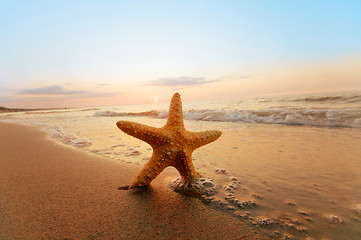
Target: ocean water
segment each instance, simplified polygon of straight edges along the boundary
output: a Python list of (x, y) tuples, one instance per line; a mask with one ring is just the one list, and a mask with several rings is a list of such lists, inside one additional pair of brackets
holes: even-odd
[[(361, 239), (361, 92), (326, 95), (272, 97), (200, 102), (188, 102), (184, 99), (183, 106), (185, 125), (189, 131), (196, 131), (217, 129), (223, 132), (222, 136), (215, 142), (200, 148), (192, 154), (194, 166), (201, 175), (212, 179), (217, 187), (217, 194), (207, 198), (205, 203), (234, 215), (274, 237), (282, 239)], [(40, 126), (48, 132), (50, 137), (60, 142), (78, 147), (86, 151), (129, 164), (144, 165), (153, 152), (149, 145), (120, 131), (115, 124), (118, 120), (133, 121), (161, 128), (165, 124), (168, 112), (168, 104), (162, 105), (153, 104), (149, 105), (123, 106), (39, 111), (20, 113), (0, 113), (0, 120)], [(165, 170), (175, 172), (171, 167)]]

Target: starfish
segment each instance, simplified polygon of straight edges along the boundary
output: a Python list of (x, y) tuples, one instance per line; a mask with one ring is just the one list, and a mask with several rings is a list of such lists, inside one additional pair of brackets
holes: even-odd
[(153, 148), (153, 153), (150, 159), (141, 170), (130, 186), (125, 186), (118, 189), (126, 189), (147, 186), (167, 167), (172, 166), (176, 168), (185, 182), (193, 182), (197, 177), (197, 173), (192, 162), (192, 153), (195, 149), (212, 142), (219, 138), (223, 132), (215, 130), (198, 132), (191, 132), (186, 130), (184, 126), (183, 120), (182, 101), (179, 93), (175, 93), (172, 98), (170, 104), (167, 122), (163, 127), (159, 128), (149, 126), (129, 121), (118, 121), (116, 124), (118, 128), (127, 134), (146, 142)]

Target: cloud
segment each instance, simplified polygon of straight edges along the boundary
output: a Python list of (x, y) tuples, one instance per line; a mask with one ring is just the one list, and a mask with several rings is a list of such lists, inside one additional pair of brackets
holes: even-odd
[(208, 83), (210, 83), (218, 81), (219, 80), (206, 80), (205, 78), (199, 77), (178, 77), (174, 78), (161, 78), (157, 80), (150, 81), (149, 85), (158, 86), (174, 87), (189, 86), (200, 85)]
[(89, 92), (85, 91), (65, 90), (64, 88), (58, 85), (52, 85), (54, 86), (42, 87), (44, 88), (26, 89), (20, 91), (20, 94), (37, 95), (79, 95), (86, 94)]
[(64, 96), (66, 99), (83, 98), (100, 98), (114, 96), (121, 94), (118, 92), (96, 92), (81, 90), (68, 90), (58, 85), (52, 85), (54, 86), (42, 87), (44, 88), (25, 89), (17, 93), (20, 95), (34, 95), (41, 98), (46, 97), (50, 97), (53, 99), (55, 98), (64, 99)]

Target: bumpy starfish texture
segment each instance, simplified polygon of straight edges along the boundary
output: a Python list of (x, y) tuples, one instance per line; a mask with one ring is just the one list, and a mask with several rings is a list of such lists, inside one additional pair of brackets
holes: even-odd
[[(197, 132), (191, 132), (186, 130), (184, 126), (183, 119), (182, 103), (179, 93), (175, 93), (171, 100), (167, 123), (161, 128), (157, 128), (129, 121), (117, 121), (117, 127), (125, 133), (148, 143), (153, 149), (153, 153), (150, 159), (142, 169), (138, 175), (129, 187), (130, 188), (146, 186), (162, 172), (166, 167), (171, 166), (175, 167), (179, 172), (184, 181), (192, 181), (197, 178), (197, 173), (193, 165), (191, 156), (193, 151), (198, 148), (214, 141), (220, 137), (222, 132), (216, 130)], [(127, 189), (127, 186), (120, 189)]]

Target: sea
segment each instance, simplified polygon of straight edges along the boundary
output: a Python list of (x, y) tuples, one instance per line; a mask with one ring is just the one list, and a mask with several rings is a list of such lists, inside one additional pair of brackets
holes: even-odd
[[(183, 111), (185, 127), (188, 131), (219, 130), (224, 134), (216, 141), (196, 150), (192, 156), (195, 168), (203, 176), (211, 179), (217, 189), (216, 193), (206, 198), (205, 204), (232, 215), (277, 239), (361, 239), (361, 92), (248, 98), (194, 102), (183, 99)], [(145, 105), (121, 105), (106, 107), (62, 109), (6, 113), (0, 113), (0, 121), (17, 123), (37, 126), (48, 132), (50, 138), (60, 143), (127, 164), (143, 166), (152, 154), (151, 146), (122, 132), (116, 126), (116, 122), (120, 120), (132, 121), (156, 127), (162, 127), (166, 122), (169, 104), (154, 104)], [(170, 168), (165, 170), (176, 174), (176, 169)]]

